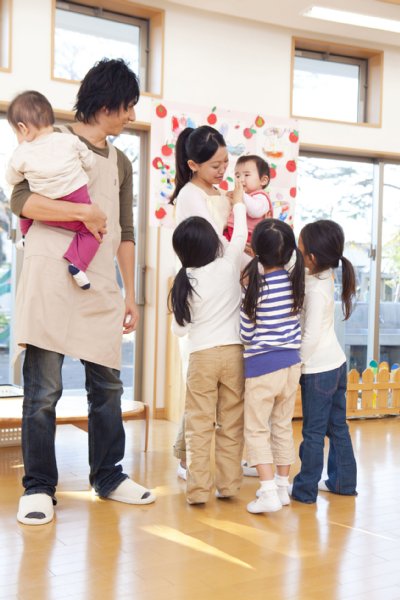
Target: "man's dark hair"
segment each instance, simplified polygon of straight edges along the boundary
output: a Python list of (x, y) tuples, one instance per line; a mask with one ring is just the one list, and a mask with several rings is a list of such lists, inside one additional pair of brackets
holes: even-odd
[(126, 110), (130, 103), (137, 104), (140, 96), (139, 82), (137, 76), (128, 66), (124, 60), (120, 59), (108, 59), (104, 58), (93, 66), (85, 76), (81, 83), (74, 108), (76, 120), (87, 124), (96, 114), (100, 109), (105, 108), (111, 111), (118, 111), (122, 106)]
[(7, 120), (14, 129), (17, 129), (18, 123), (22, 123), (26, 126), (30, 125), (38, 129), (50, 126), (54, 124), (54, 115), (52, 107), (50, 103), (44, 95), (39, 92), (32, 90), (28, 90), (16, 96), (10, 104), (7, 113)]

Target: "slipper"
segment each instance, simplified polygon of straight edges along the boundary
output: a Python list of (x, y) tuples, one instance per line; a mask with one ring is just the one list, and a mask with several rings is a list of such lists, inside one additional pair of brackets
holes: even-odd
[(45, 493), (35, 493), (37, 494), (24, 495), (20, 498), (17, 516), (18, 521), (26, 525), (41, 525), (46, 524), (52, 521), (54, 517), (53, 498)]
[(156, 496), (152, 492), (127, 477), (116, 489), (106, 497), (109, 499), (129, 504), (148, 504), (152, 503), (156, 500)]

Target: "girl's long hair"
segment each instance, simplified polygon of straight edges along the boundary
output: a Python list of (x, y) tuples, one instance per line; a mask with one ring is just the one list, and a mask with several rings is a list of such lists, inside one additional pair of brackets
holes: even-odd
[(311, 255), (315, 266), (312, 272), (314, 276), (328, 269), (334, 269), (339, 267), (339, 260), (342, 264), (342, 290), (341, 297), (344, 319), (347, 320), (350, 316), (354, 307), (354, 300), (356, 292), (356, 278), (354, 269), (352, 264), (348, 259), (343, 256), (345, 239), (342, 227), (337, 223), (331, 220), (320, 220), (313, 223), (307, 224), (301, 231), (300, 235), (306, 255)]
[(192, 282), (193, 276), (187, 274), (187, 268), (196, 268), (204, 266), (212, 262), (222, 254), (222, 246), (218, 235), (210, 223), (202, 217), (189, 217), (180, 223), (175, 230), (172, 238), (173, 248), (181, 262), (182, 266), (175, 278), (168, 299), (168, 309), (173, 312), (176, 322), (182, 326), (191, 323), (190, 300), (195, 292)]
[(251, 246), (255, 256), (245, 268), (241, 278), (242, 285), (246, 288), (242, 308), (251, 321), (256, 321), (256, 311), (261, 292), (266, 283), (259, 271), (259, 261), (264, 268), (287, 268), (295, 252), (295, 261), (293, 266), (288, 269), (293, 291), (293, 302), (292, 313), (296, 314), (302, 309), (304, 298), (304, 261), (301, 253), (297, 248), (293, 231), (289, 225), (277, 219), (266, 219), (257, 224), (252, 234)]
[(185, 184), (189, 182), (192, 176), (192, 172), (188, 165), (188, 161), (192, 160), (197, 163), (201, 164), (209, 160), (217, 151), (219, 147), (225, 147), (226, 143), (222, 135), (215, 129), (209, 126), (201, 126), (195, 129), (190, 127), (185, 128), (179, 135), (176, 142), (175, 151), (175, 188), (170, 199), (170, 203), (174, 204), (177, 196)]

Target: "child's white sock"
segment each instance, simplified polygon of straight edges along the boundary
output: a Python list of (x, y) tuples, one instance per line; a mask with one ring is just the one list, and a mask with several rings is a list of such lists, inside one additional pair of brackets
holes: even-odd
[(20, 240), (15, 244), (16, 249), (20, 250), (24, 250), (25, 244), (25, 236), (22, 236)]
[(90, 288), (90, 282), (85, 272), (79, 269), (74, 265), (71, 263), (68, 268), (69, 271), (72, 276), (77, 284), (80, 288), (85, 290)]
[(283, 506), (286, 506), (290, 504), (290, 499), (288, 491), (289, 485), (289, 476), (281, 476), (275, 473), (275, 480), (277, 487), (278, 495)]

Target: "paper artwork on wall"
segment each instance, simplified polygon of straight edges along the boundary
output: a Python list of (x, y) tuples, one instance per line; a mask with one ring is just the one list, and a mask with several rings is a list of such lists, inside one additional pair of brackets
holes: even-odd
[(229, 165), (225, 178), (220, 185), (221, 190), (233, 189), (235, 163), (239, 156), (247, 154), (259, 154), (269, 163), (271, 174), (270, 183), (267, 190), (274, 208), (274, 217), (283, 220), (292, 226), (297, 188), (297, 162), (299, 150), (299, 135), (297, 121), (258, 114), (254, 115), (221, 109), (216, 106), (205, 108), (184, 105), (153, 100), (151, 132), (150, 221), (150, 225), (174, 227), (174, 207), (168, 202), (174, 188), (175, 166), (174, 149), (178, 135), (186, 127), (195, 127), (206, 124), (214, 127), (224, 136), (229, 154)]

